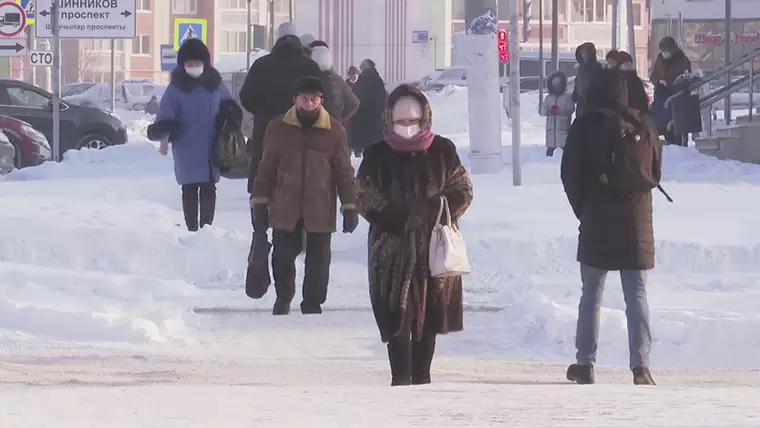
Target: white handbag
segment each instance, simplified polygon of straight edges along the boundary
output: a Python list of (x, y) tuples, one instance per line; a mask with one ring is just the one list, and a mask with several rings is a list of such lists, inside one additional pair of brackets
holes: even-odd
[[(442, 196), (440, 209), (431, 235), (429, 253), (429, 261), (431, 276), (437, 278), (442, 278), (469, 274), (471, 270), (464, 241), (457, 227), (452, 222), (450, 208), (447, 199)], [(442, 217), (445, 211), (446, 216), (445, 220), (446, 224), (442, 224)]]

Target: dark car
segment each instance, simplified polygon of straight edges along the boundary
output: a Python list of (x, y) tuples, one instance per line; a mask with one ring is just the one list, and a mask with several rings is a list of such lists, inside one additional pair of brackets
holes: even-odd
[(38, 165), (45, 161), (50, 160), (51, 156), (51, 149), (48, 141), (44, 134), (34, 128), (28, 123), (12, 117), (0, 115), (0, 130), (3, 131), (15, 149), (15, 162), (14, 166), (19, 169), (25, 167)]
[[(124, 144), (127, 140), (126, 127), (117, 116), (100, 108), (72, 105), (61, 100), (60, 113), (60, 135), (61, 153), (71, 149), (89, 148), (100, 149), (108, 146)], [(38, 87), (21, 81), (9, 79), (0, 79), (0, 114), (16, 118), (30, 124), (36, 129), (43, 133), (49, 141), (53, 142), (53, 127), (52, 94)]]

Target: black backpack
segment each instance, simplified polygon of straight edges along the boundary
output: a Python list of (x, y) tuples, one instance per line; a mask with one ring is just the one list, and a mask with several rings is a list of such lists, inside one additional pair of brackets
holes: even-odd
[(610, 139), (609, 150), (606, 156), (607, 161), (603, 171), (599, 174), (599, 180), (605, 185), (626, 194), (630, 194), (646, 192), (656, 188), (662, 192), (669, 202), (674, 202), (660, 184), (660, 142), (657, 134), (653, 127), (647, 124), (637, 111), (630, 109), (615, 111), (608, 109), (596, 110), (611, 120), (613, 134)]

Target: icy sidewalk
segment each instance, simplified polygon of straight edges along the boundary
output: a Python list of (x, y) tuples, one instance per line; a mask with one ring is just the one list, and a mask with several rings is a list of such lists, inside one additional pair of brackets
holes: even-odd
[(364, 428), (411, 427), (597, 427), (621, 427), (644, 426), (648, 428), (703, 427), (757, 427), (760, 423), (760, 389), (742, 388), (637, 388), (630, 386), (575, 386), (508, 384), (469, 384), (464, 383), (402, 388), (349, 386), (345, 388), (241, 386), (163, 386), (120, 388), (78, 388), (32, 389), (20, 391), (0, 391), (0, 426), (19, 428), (73, 428), (94, 427), (127, 428), (141, 427), (182, 428), (221, 426), (226, 428), (275, 427), (339, 427), (360, 426)]

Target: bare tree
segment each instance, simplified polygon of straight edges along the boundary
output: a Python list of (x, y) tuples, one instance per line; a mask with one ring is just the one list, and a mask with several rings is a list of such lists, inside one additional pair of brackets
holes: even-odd
[(78, 59), (77, 72), (79, 81), (91, 81), (95, 80), (94, 77), (95, 71), (99, 69), (104, 57), (102, 53), (90, 47), (83, 44), (80, 44), (78, 51)]

